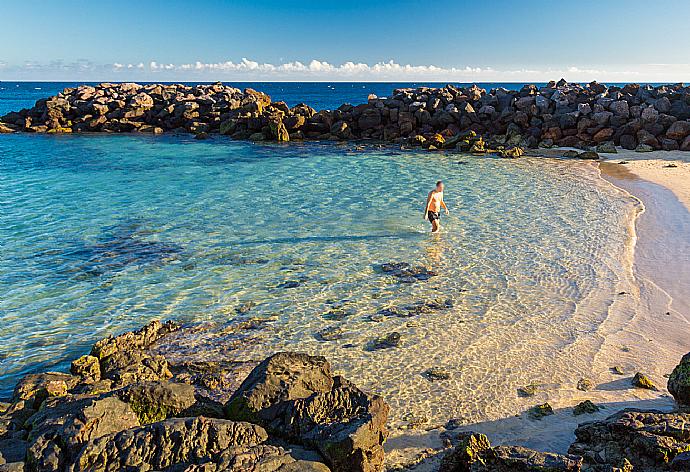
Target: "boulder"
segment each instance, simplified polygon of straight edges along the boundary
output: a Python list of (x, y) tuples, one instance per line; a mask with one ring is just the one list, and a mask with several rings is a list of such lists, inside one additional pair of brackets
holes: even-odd
[(163, 381), (152, 381), (132, 384), (114, 393), (119, 399), (128, 404), (137, 416), (141, 425), (162, 421), (167, 418), (179, 416), (192, 416), (181, 414), (196, 405), (195, 388), (188, 384)]
[(129, 405), (114, 397), (101, 398), (95, 397), (70, 397), (47, 400), (42, 408), (27, 421), (30, 428), (27, 458), (34, 469), (42, 471), (61, 471), (69, 464), (85, 442), (113, 433), (139, 426), (139, 420)]
[(675, 121), (669, 128), (666, 133), (666, 136), (671, 139), (678, 140), (682, 140), (690, 134), (690, 121)]
[(498, 446), (492, 448), (486, 436), (471, 432), (463, 432), (458, 435), (458, 443), (455, 448), (445, 455), (439, 468), (439, 472), (491, 472), (544, 471), (556, 472), (561, 471), (581, 471), (582, 458), (572, 455), (563, 455), (545, 452), (541, 452), (518, 446)]
[(614, 414), (602, 421), (585, 422), (579, 425), (575, 432), (577, 440), (569, 447), (569, 453), (582, 456), (586, 465), (593, 470), (612, 470), (604, 467), (618, 467), (625, 460), (629, 461), (635, 469), (652, 472), (669, 470), (669, 464), (680, 454), (690, 449), (690, 414), (678, 413), (666, 413), (654, 410), (644, 411), (627, 409)]
[(681, 407), (690, 407), (690, 352), (682, 357), (681, 361), (674, 369), (669, 377), (667, 387), (669, 391), (676, 401)]
[(91, 355), (101, 360), (118, 352), (147, 349), (156, 341), (167, 334), (179, 329), (179, 325), (171, 321), (163, 323), (156, 320), (148, 324), (139, 330), (125, 333), (115, 337), (111, 336), (95, 343), (91, 351)]
[(381, 114), (377, 109), (373, 108), (367, 108), (361, 115), (358, 120), (357, 123), (360, 130), (367, 130), (375, 127), (381, 125)]
[(632, 379), (632, 385), (638, 388), (646, 389), (651, 390), (658, 390), (652, 381), (644, 374), (638, 371)]
[(29, 408), (38, 409), (45, 400), (51, 397), (58, 397), (66, 395), (69, 390), (78, 384), (80, 378), (68, 374), (58, 373), (42, 373), (40, 374), (31, 374), (27, 375), (18, 382), (14, 390), (12, 399), (13, 403), (24, 401)]
[(325, 458), (334, 471), (374, 472), (382, 470), (384, 454), (382, 445), (388, 433), (385, 426), (389, 408), (380, 397), (367, 395), (341, 377), (333, 377), (328, 362), (322, 357), (315, 357), (304, 354), (284, 352), (270, 357), (256, 367), (230, 399), (226, 406), (226, 412), (229, 418), (254, 422), (263, 426), (271, 433), (278, 435), (289, 441), (317, 449)]
[[(250, 453), (249, 448), (262, 444), (268, 437), (265, 430), (259, 426), (247, 423), (219, 419), (197, 418), (176, 418), (103, 436), (89, 441), (83, 447), (72, 463), (67, 467), (67, 471), (92, 470), (110, 471), (135, 470), (164, 470), (176, 465), (181, 466), (227, 460), (232, 460), (233, 456)], [(242, 463), (245, 458), (247, 464), (252, 460), (247, 457), (235, 459)], [(251, 469), (232, 469), (228, 470), (253, 470)]]
[(87, 380), (96, 381), (100, 380), (101, 376), (99, 359), (93, 356), (85, 355), (72, 362), (70, 372), (74, 375), (82, 378), (82, 380)]

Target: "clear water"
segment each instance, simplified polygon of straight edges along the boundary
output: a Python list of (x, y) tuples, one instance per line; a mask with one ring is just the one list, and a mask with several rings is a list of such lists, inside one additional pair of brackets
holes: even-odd
[[(602, 342), (598, 330), (625, 275), (626, 223), (634, 212), (631, 200), (599, 177), (598, 170), (589, 163), (540, 159), (507, 160), (451, 154), (416, 153), (326, 144), (257, 145), (218, 138), (200, 142), (184, 136), (67, 136), (4, 135), (0, 139), (0, 395), (8, 395), (17, 379), (27, 372), (67, 368), (71, 359), (87, 351), (92, 341), (163, 317), (206, 327), (179, 344), (179, 355), (197, 358), (258, 359), (280, 348), (327, 355), (337, 369), (365, 388), (384, 394), (394, 408), (393, 421), (405, 421), (407, 413), (439, 420), (453, 416), (479, 419), (515, 412), (515, 387), (534, 381), (563, 383), (586, 373)], [(446, 182), (451, 217), (443, 217), (443, 233), (431, 236), (421, 214), (426, 194), (440, 177)], [(378, 263), (406, 261), (438, 272), (431, 280), (408, 284), (378, 271)], [(451, 298), (454, 307), (409, 317), (377, 316), (379, 309), (406, 306)], [(267, 319), (262, 329), (247, 330), (235, 344), (223, 343), (224, 328), (241, 320)], [(399, 348), (368, 351), (372, 338), (395, 331), (402, 335)], [(448, 369), (451, 380), (431, 382), (421, 374), (434, 366)], [(343, 338), (325, 342), (316, 333), (337, 325)]]

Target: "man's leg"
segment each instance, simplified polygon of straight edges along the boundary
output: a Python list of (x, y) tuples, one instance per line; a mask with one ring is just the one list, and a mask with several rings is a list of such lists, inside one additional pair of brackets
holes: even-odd
[(438, 219), (433, 219), (432, 222), (432, 233), (434, 233), (438, 232), (440, 228)]

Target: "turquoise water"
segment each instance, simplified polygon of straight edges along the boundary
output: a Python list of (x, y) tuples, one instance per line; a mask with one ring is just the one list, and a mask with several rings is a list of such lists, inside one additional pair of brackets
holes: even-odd
[[(454, 154), (401, 152), (395, 149), (327, 144), (256, 145), (217, 137), (204, 142), (181, 136), (64, 136), (8, 135), (0, 137), (0, 380), (0, 393), (7, 396), (19, 376), (28, 372), (67, 368), (71, 359), (83, 353), (97, 338), (141, 326), (150, 319), (169, 318), (215, 329), (247, 319), (267, 319), (266, 329), (246, 334), (246, 341), (229, 348), (217, 339), (189, 343), (180, 351), (187, 356), (255, 359), (279, 349), (294, 349), (323, 354), (362, 386), (383, 393), (409, 409), (425, 409), (439, 395), (457, 403), (464, 389), (481, 390), (490, 407), (466, 394), (465, 413), (483, 417), (510, 407), (490, 400), (534, 377), (553, 379), (585, 373), (601, 342), (597, 330), (627, 270), (623, 256), (632, 209), (631, 199), (599, 178), (597, 168), (588, 163), (542, 159), (505, 160)], [(431, 236), (421, 214), (426, 194), (440, 177), (446, 182), (451, 217), (443, 217), (443, 233)], [(378, 264), (402, 260), (437, 272), (429, 281), (406, 283), (380, 272)], [(381, 309), (406, 306), (449, 299), (451, 308), (429, 310), (410, 317), (376, 315)], [(420, 374), (434, 364), (458, 369), (449, 385), (432, 384)], [(397, 330), (404, 340), (397, 349), (368, 350), (373, 337)], [(317, 332), (337, 327), (342, 338), (325, 342)], [(432, 415), (449, 405), (436, 401)]]

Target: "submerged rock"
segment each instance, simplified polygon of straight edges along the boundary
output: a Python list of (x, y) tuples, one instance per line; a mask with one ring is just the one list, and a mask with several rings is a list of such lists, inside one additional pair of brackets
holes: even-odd
[(373, 351), (377, 350), (386, 349), (396, 348), (401, 344), (402, 340), (401, 334), (397, 332), (393, 332), (376, 338), (369, 343), (367, 350)]
[(529, 397), (533, 396), (537, 393), (539, 388), (538, 385), (534, 384), (528, 384), (528, 385), (521, 387), (520, 386), (517, 390), (518, 396), (525, 397)]
[(303, 354), (285, 352), (274, 355), (259, 364), (226, 404), (226, 411), (229, 418), (255, 422), (264, 426), (270, 432), (292, 442), (296, 442), (317, 449), (326, 459), (334, 471), (351, 471), (372, 472), (382, 470), (384, 453), (382, 445), (387, 435), (385, 424), (388, 413), (388, 406), (380, 397), (367, 395), (341, 377), (333, 377), (328, 362), (322, 357), (314, 357)]

